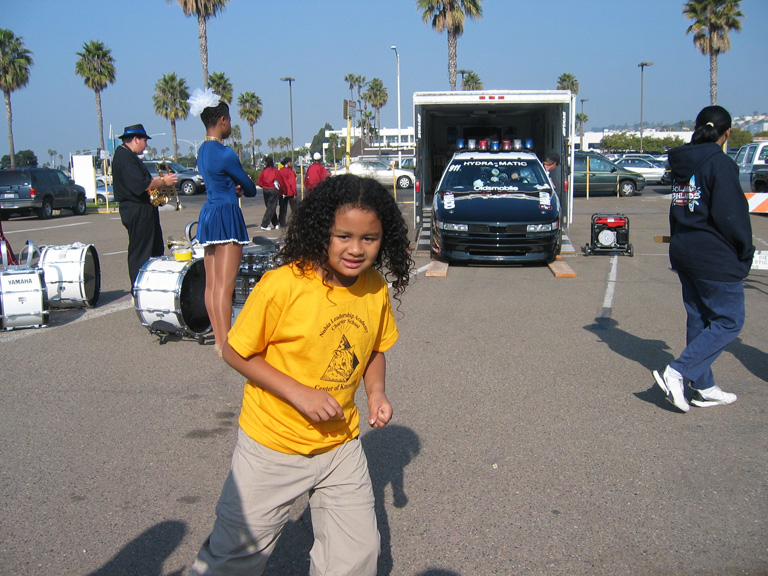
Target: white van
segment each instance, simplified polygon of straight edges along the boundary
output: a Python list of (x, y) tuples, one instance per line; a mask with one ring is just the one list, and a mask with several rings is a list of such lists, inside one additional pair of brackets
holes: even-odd
[(735, 160), (739, 168), (739, 180), (741, 185), (742, 191), (746, 193), (751, 192), (751, 175), (755, 167), (768, 167), (768, 138), (764, 137), (756, 137), (754, 141), (741, 147), (736, 156)]

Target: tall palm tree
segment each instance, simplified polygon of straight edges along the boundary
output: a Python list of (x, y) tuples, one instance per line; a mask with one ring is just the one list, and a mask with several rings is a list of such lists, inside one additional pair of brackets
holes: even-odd
[[(203, 71), (203, 78), (204, 86), (208, 88), (208, 58), (207, 35), (207, 20), (219, 14), (228, 4), (229, 0), (177, 0), (183, 11), (185, 16), (189, 17), (195, 15), (198, 21), (200, 54)], [(167, 0), (170, 4), (172, 0)]]
[(219, 94), (220, 100), (228, 104), (232, 103), (233, 93), (233, 87), (231, 82), (227, 76), (222, 72), (214, 72), (210, 74), (209, 81), (209, 85), (215, 94)]
[(472, 71), (470, 71), (463, 75), (462, 82), (462, 90), (483, 90), (483, 84), (478, 74)]
[(275, 150), (278, 144), (277, 141), (278, 140), (274, 137), (270, 137), (267, 142), (267, 146), (271, 149), (273, 155)]
[(366, 100), (376, 112), (376, 120), (377, 132), (380, 133), (380, 109), (387, 104), (388, 98), (388, 93), (386, 88), (380, 78), (373, 78), (369, 83), (366, 93), (363, 96)]
[(349, 73), (344, 77), (344, 81), (348, 84), (348, 87), (350, 91), (350, 100), (354, 100), (353, 91), (354, 86), (355, 88), (357, 76), (353, 73)]
[(710, 100), (711, 106), (717, 104), (717, 89), (718, 55), (729, 50), (731, 46), (729, 34), (731, 30), (740, 31), (742, 26), (740, 19), (745, 16), (739, 9), (740, 0), (689, 0), (684, 6), (682, 14), (694, 22), (686, 29), (686, 34), (693, 33), (694, 46), (699, 49), (701, 53), (710, 57)]
[(256, 162), (255, 149), (254, 126), (261, 116), (263, 111), (261, 99), (253, 92), (248, 91), (241, 94), (238, 99), (239, 113), (240, 117), (244, 119), (248, 123), (250, 128), (252, 164), (255, 168)]
[(587, 114), (583, 113), (577, 113), (575, 117), (577, 126), (579, 130), (581, 136), (583, 139), (584, 132), (584, 128), (585, 124), (589, 119)]
[(15, 36), (11, 30), (0, 29), (0, 87), (4, 94), (8, 131), (10, 163), (11, 168), (15, 168), (15, 155), (12, 125), (11, 93), (16, 90), (27, 85), (29, 78), (29, 71), (34, 62), (31, 56), (32, 52), (24, 47), (23, 38)]
[(83, 51), (76, 53), (79, 58), (76, 63), (75, 68), (76, 75), (83, 77), (86, 86), (94, 91), (95, 96), (99, 129), (99, 138), (100, 148), (104, 149), (102, 104), (101, 103), (101, 92), (110, 84), (114, 83), (116, 77), (115, 60), (111, 55), (111, 51), (101, 41), (93, 40), (83, 45)]
[(557, 84), (557, 90), (569, 90), (575, 95), (577, 95), (579, 91), (579, 83), (577, 79), (573, 74), (567, 73), (562, 73), (558, 79)]
[(153, 97), (154, 109), (157, 114), (170, 121), (172, 133), (173, 155), (174, 161), (178, 162), (178, 149), (176, 125), (176, 121), (180, 119), (186, 119), (189, 113), (190, 106), (187, 101), (190, 95), (185, 79), (177, 77), (176, 73), (170, 73), (162, 76), (155, 86)]
[(447, 32), (449, 52), (448, 70), (451, 90), (456, 90), (457, 48), (457, 39), (463, 34), (465, 19), (478, 19), (482, 17), (482, 0), (416, 0), (418, 9), (422, 14), (422, 19), (425, 23), (429, 22), (438, 33)]

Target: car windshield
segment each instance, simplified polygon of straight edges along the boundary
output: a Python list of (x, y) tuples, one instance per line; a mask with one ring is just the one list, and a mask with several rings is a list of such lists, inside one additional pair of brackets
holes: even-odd
[(439, 190), (457, 193), (466, 193), (479, 192), (484, 193), (537, 192), (550, 187), (549, 182), (542, 167), (537, 161), (528, 159), (518, 159), (501, 158), (497, 159), (455, 159), (446, 170)]

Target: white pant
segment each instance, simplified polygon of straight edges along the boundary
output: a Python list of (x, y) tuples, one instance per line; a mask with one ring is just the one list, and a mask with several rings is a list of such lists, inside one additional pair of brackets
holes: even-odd
[(240, 429), (230, 470), (216, 509), (217, 516), (212, 533), (204, 543), (190, 571), (190, 576), (239, 575), (258, 576), (262, 573), (287, 520), (291, 504), (308, 492), (315, 540), (310, 553), (310, 576), (376, 576), (379, 549), (379, 536), (374, 509), (374, 499), (366, 458), (359, 440), (349, 441), (328, 452), (310, 456), (286, 454), (269, 449), (251, 439)]

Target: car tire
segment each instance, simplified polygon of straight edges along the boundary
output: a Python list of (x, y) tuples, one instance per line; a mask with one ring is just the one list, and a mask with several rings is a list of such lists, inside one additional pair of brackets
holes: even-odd
[(190, 180), (185, 180), (180, 184), (180, 189), (183, 194), (188, 196), (196, 194), (196, 186), (194, 182)]
[(412, 181), (410, 177), (406, 176), (401, 176), (397, 178), (397, 187), (402, 189), (409, 188), (412, 186)]
[(620, 196), (625, 197), (629, 197), (634, 195), (636, 190), (636, 186), (634, 182), (630, 180), (624, 180), (619, 183), (619, 192)]
[(79, 216), (85, 215), (87, 211), (86, 200), (82, 195), (78, 197), (76, 204), (72, 208), (73, 214)]
[(50, 197), (44, 198), (41, 207), (37, 210), (38, 218), (43, 220), (51, 218), (53, 211), (53, 203)]
[(106, 203), (106, 197), (103, 195), (98, 195), (97, 200), (97, 204), (100, 205), (105, 205)]

